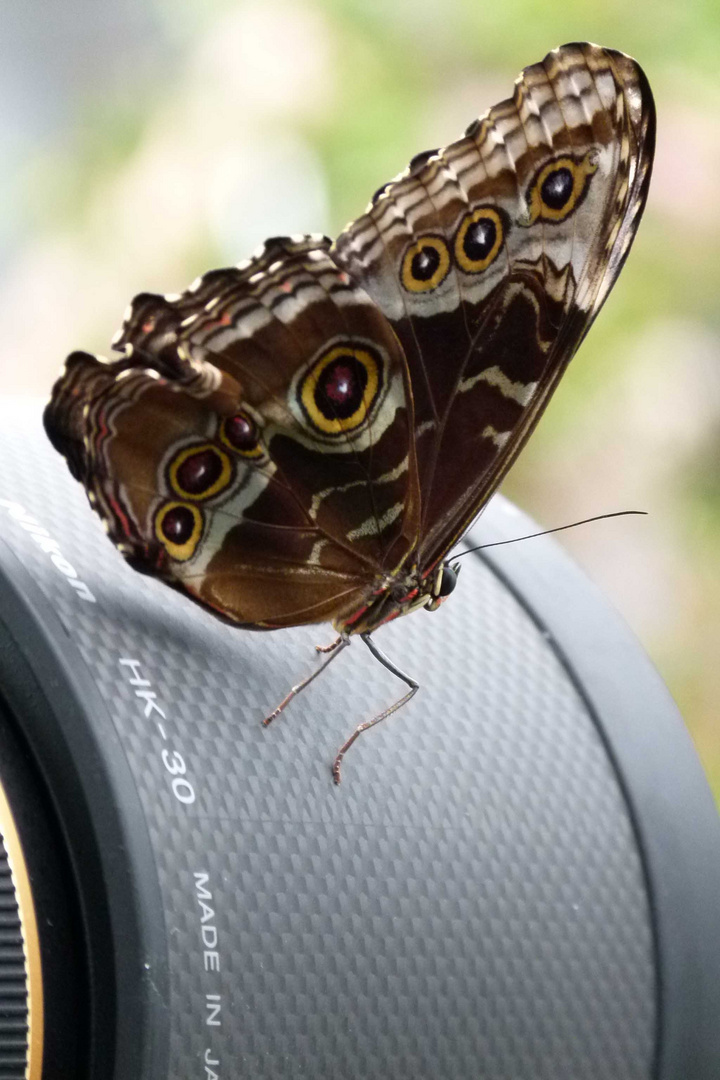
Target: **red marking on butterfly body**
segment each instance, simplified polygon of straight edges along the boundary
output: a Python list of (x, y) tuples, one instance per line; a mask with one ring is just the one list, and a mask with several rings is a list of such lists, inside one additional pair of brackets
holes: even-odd
[[(350, 626), (357, 622), (368, 609), (370, 605), (365, 605), (355, 613), (344, 621), (346, 626)], [(380, 593), (384, 590), (379, 590)], [(379, 595), (377, 593), (373, 595)]]

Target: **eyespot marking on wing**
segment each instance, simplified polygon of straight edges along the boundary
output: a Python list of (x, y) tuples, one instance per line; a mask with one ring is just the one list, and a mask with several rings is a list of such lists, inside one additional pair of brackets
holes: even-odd
[(474, 210), (463, 218), (457, 231), (454, 242), (454, 252), (456, 261), (460, 268), (468, 273), (478, 273), (483, 271), (496, 259), (502, 248), (505, 237), (505, 225), (499, 212), (494, 207), (482, 207)]
[(219, 437), (222, 442), (244, 458), (260, 461), (265, 455), (265, 451), (260, 438), (259, 426), (255, 420), (246, 410), (242, 409), (236, 414), (223, 420), (219, 428)]
[(591, 148), (580, 161), (565, 155), (543, 165), (530, 184), (527, 197), (528, 209), (527, 218), (518, 223), (526, 226), (534, 224), (538, 219), (550, 222), (560, 222), (566, 219), (579, 205), (587, 192), (591, 176), (595, 173), (598, 167), (598, 152)]
[(233, 468), (229, 456), (211, 443), (183, 447), (170, 463), (168, 470), (169, 485), (173, 493), (183, 499), (197, 501), (209, 499), (226, 489), (233, 479)]
[(349, 343), (335, 346), (321, 355), (310, 367), (299, 384), (298, 397), (301, 409), (308, 425), (326, 435), (344, 436), (362, 427), (370, 415), (383, 387), (384, 377), (382, 357), (368, 345), (362, 347)]
[(444, 240), (435, 235), (427, 235), (420, 238), (409, 246), (404, 255), (401, 268), (401, 279), (403, 287), (410, 292), (426, 292), (437, 288), (448, 275), (451, 263), (449, 250)]
[(197, 506), (182, 501), (171, 501), (162, 505), (155, 517), (155, 535), (172, 559), (179, 562), (184, 562), (191, 558), (195, 552), (203, 531), (203, 515)]

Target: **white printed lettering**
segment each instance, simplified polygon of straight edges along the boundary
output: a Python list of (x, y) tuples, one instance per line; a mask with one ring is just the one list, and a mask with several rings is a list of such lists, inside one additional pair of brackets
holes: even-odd
[(121, 658), (119, 661), (120, 665), (128, 667), (133, 671), (133, 677), (127, 681), (133, 686), (149, 686), (151, 685), (150, 681), (141, 677), (140, 672), (140, 661), (131, 659)]
[(11, 500), (0, 499), (0, 507), (4, 508), (12, 519), (18, 522), (21, 528), (30, 535), (43, 552), (49, 555), (52, 563), (74, 589), (79, 599), (92, 603), (96, 603), (96, 599), (87, 585), (78, 578), (78, 573), (74, 566), (62, 555), (57, 541), (51, 537), (47, 529), (37, 522), (25, 509), (22, 505)]
[(196, 890), (198, 897), (205, 899), (212, 899), (212, 893), (205, 887), (209, 880), (209, 876), (207, 873), (195, 872), (194, 874)]
[(214, 994), (206, 994), (206, 1008), (208, 1015), (205, 1022), (207, 1026), (221, 1026), (221, 1020), (217, 1018), (221, 1012), (221, 1004), (220, 995)]
[(158, 712), (163, 719), (166, 719), (166, 715), (156, 703), (157, 694), (151, 690), (135, 690), (135, 696), (139, 698), (145, 699), (146, 703), (144, 713), (145, 717), (149, 718), (153, 711)]

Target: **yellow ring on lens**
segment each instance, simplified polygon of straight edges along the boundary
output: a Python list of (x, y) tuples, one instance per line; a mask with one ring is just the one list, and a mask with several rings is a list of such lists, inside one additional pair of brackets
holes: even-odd
[[(487, 207), (482, 207), (467, 215), (463, 220), (457, 232), (454, 244), (455, 257), (458, 264), (463, 270), (469, 273), (477, 273), (485, 270), (497, 257), (504, 241), (504, 231), (501, 217), (495, 209)], [(489, 253), (483, 259), (473, 260), (466, 254), (463, 247), (466, 235), (470, 226), (480, 220), (489, 220), (494, 224), (496, 231), (496, 239)]]
[[(450, 255), (446, 243), (438, 237), (429, 235), (419, 239), (409, 247), (403, 258), (401, 273), (401, 278), (404, 288), (411, 292), (423, 292), (430, 291), (438, 287), (446, 277), (451, 266)], [(414, 257), (427, 248), (435, 250), (439, 257), (438, 266), (430, 278), (425, 281), (414, 276), (412, 270), (412, 264)]]
[[(380, 364), (374, 355), (367, 350), (353, 346), (340, 345), (333, 348), (316, 362), (305, 376), (300, 386), (300, 400), (306, 414), (314, 425), (323, 433), (334, 435), (351, 432), (361, 426), (367, 417), (380, 387)], [(319, 380), (326, 368), (335, 361), (344, 356), (352, 357), (362, 364), (367, 374), (367, 381), (361, 402), (357, 409), (347, 418), (328, 418), (316, 405), (315, 396)]]
[[(230, 459), (227, 454), (212, 443), (206, 443), (187, 447), (180, 451), (169, 467), (169, 480), (174, 493), (185, 499), (195, 501), (203, 501), (213, 497), (222, 491), (231, 483), (233, 476), (233, 471)], [(199, 493), (195, 493), (185, 490), (178, 479), (178, 471), (188, 458), (211, 450), (221, 461), (221, 472), (216, 481), (207, 489)]]
[[(561, 222), (575, 209), (579, 200), (586, 190), (588, 179), (598, 168), (598, 154), (594, 149), (589, 151), (580, 162), (570, 157), (560, 157), (544, 166), (534, 181), (528, 197), (528, 220), (522, 224), (532, 225), (538, 218), (553, 222)], [(543, 201), (541, 193), (542, 185), (550, 174), (562, 168), (567, 169), (571, 174), (573, 181), (573, 189), (565, 205), (558, 209), (551, 208)]]
[[(10, 890), (5, 899), (11, 902), (4, 907), (11, 913), (14, 899), (22, 938), (22, 959), (17, 963), (24, 971), (17, 976), (17, 982), (21, 984), (24, 974), (26, 983), (27, 1034), (26, 1057), (23, 1075), (27, 1080), (40, 1080), (43, 1070), (45, 1019), (43, 989), (43, 974), (35, 899), (21, 840), (6, 792), (0, 782), (0, 840), (3, 844), (10, 876)], [(18, 1058), (23, 1051), (19, 1049)]]
[[(163, 505), (157, 514), (155, 520), (155, 534), (158, 540), (163, 546), (170, 557), (176, 561), (183, 562), (191, 558), (195, 552), (203, 531), (203, 515), (197, 506), (182, 501), (172, 501)], [(191, 512), (193, 519), (193, 530), (190, 537), (183, 544), (177, 544), (169, 540), (162, 532), (162, 523), (167, 514), (177, 508), (184, 508)]]

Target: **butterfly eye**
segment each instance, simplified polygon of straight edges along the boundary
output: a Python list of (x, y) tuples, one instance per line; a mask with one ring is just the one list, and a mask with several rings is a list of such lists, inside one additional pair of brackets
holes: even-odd
[(185, 499), (202, 500), (215, 496), (227, 487), (233, 479), (233, 469), (228, 455), (212, 444), (204, 444), (184, 448), (178, 453), (169, 465), (168, 474), (169, 483), (173, 492)]
[(299, 386), (299, 398), (302, 411), (311, 426), (328, 435), (339, 435), (354, 431), (363, 424), (377, 399), (382, 385), (382, 363), (380, 357), (368, 348), (340, 345), (331, 349), (312, 365)]
[(458, 574), (456, 568), (446, 564), (443, 566), (439, 592), (439, 595), (444, 598), (454, 591), (457, 583)]
[(223, 420), (220, 429), (220, 439), (243, 457), (254, 459), (258, 459), (264, 456), (264, 449), (260, 441), (260, 436), (258, 426), (254, 419), (243, 411)]
[(187, 561), (194, 554), (203, 531), (203, 519), (199, 507), (180, 502), (174, 501), (163, 505), (155, 517), (155, 535), (172, 559), (180, 562)]
[(401, 276), (402, 283), (405, 289), (412, 292), (423, 292), (432, 290), (438, 287), (446, 277), (450, 268), (450, 254), (444, 241), (434, 236), (425, 236), (410, 246), (403, 257)]
[(563, 157), (549, 163), (542, 168), (530, 187), (528, 198), (528, 220), (521, 223), (531, 225), (539, 218), (546, 221), (557, 222), (564, 220), (579, 204), (586, 193), (590, 176), (598, 169), (597, 152), (592, 150), (579, 162), (569, 157)]
[(459, 266), (468, 273), (475, 273), (483, 271), (496, 259), (503, 245), (505, 232), (500, 214), (494, 208), (479, 208), (464, 218), (456, 234), (454, 245), (455, 258)]

